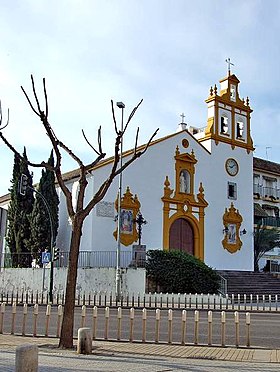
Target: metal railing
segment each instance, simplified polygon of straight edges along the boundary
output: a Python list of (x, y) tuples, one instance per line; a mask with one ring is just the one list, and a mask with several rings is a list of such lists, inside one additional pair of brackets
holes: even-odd
[(253, 184), (253, 193), (255, 194), (257, 194), (261, 197), (267, 198), (271, 197), (278, 200), (279, 198), (280, 200), (280, 189), (279, 189), (275, 187), (268, 187), (256, 184)]
[(267, 217), (255, 217), (254, 221), (255, 225), (259, 225), (260, 224), (265, 226), (276, 227), (280, 227), (280, 218), (278, 217), (269, 216)]
[[(157, 309), (191, 309), (214, 310), (237, 311), (246, 311), (259, 312), (263, 311), (270, 312), (280, 312), (280, 295), (262, 294), (258, 295), (235, 294), (223, 296), (220, 294), (196, 294), (155, 293), (122, 293), (119, 298), (114, 292), (98, 292), (94, 291), (88, 292), (77, 291), (75, 298), (75, 305), (78, 306), (82, 305), (104, 307), (126, 307)], [(21, 305), (25, 304), (32, 305), (45, 305), (50, 304), (49, 297), (47, 291), (19, 290), (9, 291), (0, 290), (0, 303), (4, 303), (7, 305)], [(65, 305), (65, 292), (61, 290), (54, 292), (52, 305)]]
[[(79, 251), (78, 268), (95, 268), (116, 267), (117, 255), (117, 251)], [(31, 267), (35, 264), (40, 267), (43, 267), (40, 257), (36, 259), (36, 262), (33, 261), (33, 257), (31, 253), (19, 253), (21, 254), (2, 253), (0, 256), (0, 268), (14, 268), (19, 267), (26, 268)], [(129, 251), (124, 251), (120, 253), (120, 264), (121, 268), (136, 267), (145, 267), (146, 258), (145, 254), (139, 255), (133, 255), (133, 253)], [(69, 262), (69, 252), (60, 252), (58, 260), (54, 262), (54, 267), (67, 267)], [(48, 264), (45, 265), (48, 267)]]
[[(79, 309), (75, 308), (75, 314), (77, 321), (74, 325), (74, 338), (78, 333), (78, 324), (82, 327), (88, 327), (91, 331), (92, 340), (127, 341), (131, 342), (171, 344), (215, 345), (237, 347), (242, 346), (251, 347), (250, 333), (251, 319), (250, 313), (242, 314), (235, 311), (234, 316), (227, 316), (223, 310), (219, 315), (210, 311), (206, 314), (197, 310), (189, 313), (184, 309), (179, 312), (169, 308), (168, 312), (158, 309), (148, 314), (146, 307), (141, 311), (133, 308), (125, 309), (118, 307), (117, 311), (111, 312), (109, 307), (100, 310), (96, 305), (90, 310), (84, 305)], [(49, 305), (45, 308), (36, 304), (32, 309), (25, 304), (19, 307), (14, 303), (11, 307), (1, 302), (0, 309), (0, 335), (7, 334), (20, 336), (43, 337), (60, 337), (63, 314), (63, 305), (53, 306)], [(213, 333), (213, 328), (217, 329), (218, 325), (222, 331)], [(239, 337), (246, 332), (246, 339)], [(241, 331), (241, 327), (245, 329)]]
[(218, 274), (220, 278), (220, 284), (219, 293), (220, 293), (224, 296), (226, 295), (228, 290), (227, 285), (227, 279), (223, 277), (223, 276), (218, 273)]

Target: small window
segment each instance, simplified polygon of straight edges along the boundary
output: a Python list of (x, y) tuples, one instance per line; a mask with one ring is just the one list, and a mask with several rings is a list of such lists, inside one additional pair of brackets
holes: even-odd
[(237, 129), (236, 138), (238, 139), (242, 139), (243, 137), (244, 130), (244, 126), (243, 122), (237, 122)]
[(221, 133), (224, 134), (228, 134), (228, 118), (226, 116), (222, 116), (221, 119)]
[(236, 89), (235, 85), (232, 85), (231, 83), (230, 88), (230, 100), (235, 102), (236, 100)]
[(236, 200), (237, 198), (237, 184), (232, 182), (228, 182), (228, 199)]

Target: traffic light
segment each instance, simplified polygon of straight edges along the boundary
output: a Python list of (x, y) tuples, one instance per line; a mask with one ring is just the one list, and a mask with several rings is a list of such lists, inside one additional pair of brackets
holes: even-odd
[(53, 247), (53, 252), (52, 261), (55, 261), (59, 259), (59, 248), (57, 247)]
[(28, 179), (27, 175), (23, 174), (22, 173), (19, 185), (19, 191), (20, 195), (21, 195), (25, 196), (27, 187), (28, 185)]

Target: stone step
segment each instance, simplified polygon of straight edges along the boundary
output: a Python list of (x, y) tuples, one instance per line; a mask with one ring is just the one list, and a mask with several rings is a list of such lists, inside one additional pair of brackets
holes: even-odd
[(278, 276), (271, 273), (267, 273), (263, 272), (259, 273), (244, 271), (227, 271), (223, 270), (218, 273), (223, 276), (227, 281), (228, 294), (265, 294), (265, 295), (272, 294), (280, 294), (280, 279)]

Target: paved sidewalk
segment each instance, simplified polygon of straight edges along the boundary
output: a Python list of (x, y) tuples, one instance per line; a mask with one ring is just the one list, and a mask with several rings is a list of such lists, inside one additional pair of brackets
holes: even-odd
[(122, 371), (129, 368), (132, 371), (198, 371), (227, 371), (234, 368), (243, 371), (278, 371), (280, 360), (280, 350), (256, 349), (246, 348), (195, 346), (167, 345), (168, 344), (149, 344), (122, 342), (98, 341), (93, 341), (93, 351), (92, 355), (80, 355), (76, 354), (75, 350), (61, 350), (57, 348), (58, 343), (58, 339), (54, 338), (12, 336), (14, 335), (0, 335), (0, 350), (1, 354), (0, 363), (0, 371), (14, 371), (15, 350), (18, 345), (29, 343), (38, 345), (39, 349), (39, 371), (69, 371), (73, 370), (80, 371)]

